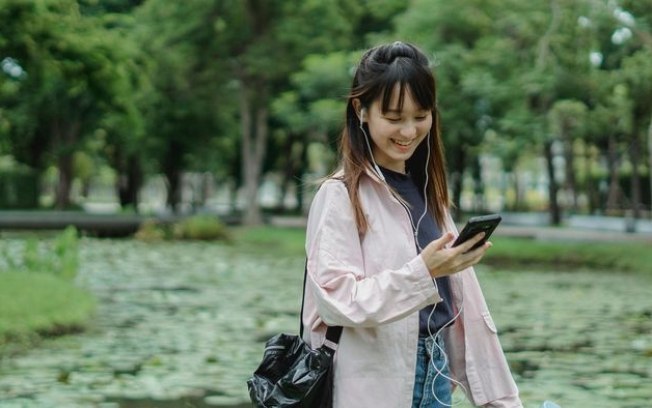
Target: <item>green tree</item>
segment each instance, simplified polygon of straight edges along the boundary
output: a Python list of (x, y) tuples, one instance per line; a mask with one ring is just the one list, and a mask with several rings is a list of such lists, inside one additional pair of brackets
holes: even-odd
[(549, 124), (552, 134), (556, 136), (557, 140), (561, 145), (563, 149), (563, 155), (565, 163), (564, 182), (566, 190), (572, 199), (571, 209), (575, 212), (579, 209), (578, 202), (578, 184), (576, 178), (578, 170), (575, 164), (576, 150), (576, 142), (582, 139), (586, 129), (585, 126), (587, 114), (587, 106), (582, 102), (574, 100), (558, 100), (554, 104), (548, 114)]
[(232, 167), (234, 143), (228, 142), (236, 137), (231, 125), (235, 91), (222, 58), (227, 51), (221, 34), (224, 3), (207, 1), (187, 3), (172, 3), (159, 0), (151, 0), (136, 11), (136, 37), (147, 56), (148, 67), (151, 77), (151, 87), (143, 95), (146, 139), (142, 146), (149, 156), (153, 169), (164, 174), (167, 182), (167, 205), (177, 212), (181, 201), (182, 174), (187, 170), (206, 171)]
[(257, 224), (261, 219), (258, 204), (258, 188), (268, 141), (270, 108), (275, 91), (286, 87), (289, 74), (299, 69), (302, 58), (314, 51), (325, 52), (344, 48), (351, 33), (351, 25), (347, 15), (343, 14), (340, 0), (320, 1), (316, 0), (302, 1), (270, 1), (248, 0), (232, 4), (228, 11), (230, 18), (224, 22), (231, 28), (227, 55), (230, 60), (231, 71), (237, 81), (239, 94), (242, 170), (246, 202), (249, 203), (244, 218), (245, 224)]
[[(278, 144), (279, 154), (275, 155), (270, 150), (270, 155), (278, 160), (277, 167), (283, 169), (282, 197), (290, 182), (295, 182), (297, 212), (303, 208), (303, 178), (308, 169), (308, 149), (310, 144), (315, 143), (328, 146), (335, 152), (344, 117), (343, 100), (351, 81), (350, 71), (360, 56), (358, 52), (337, 51), (326, 55), (318, 54), (309, 55), (304, 59), (302, 69), (291, 76), (291, 89), (279, 95), (272, 103), (272, 116), (278, 123), (279, 135), (282, 142)], [(324, 163), (323, 169), (332, 169), (333, 163)]]
[(55, 204), (58, 209), (70, 206), (70, 190), (73, 177), (73, 159), (75, 151), (81, 149), (85, 139), (91, 137), (105, 112), (123, 109), (128, 98), (120, 97), (118, 89), (124, 88), (120, 52), (116, 45), (117, 39), (91, 19), (82, 16), (76, 1), (60, 0), (42, 0), (31, 2), (3, 0), (0, 6), (0, 19), (3, 25), (3, 39), (0, 43), (0, 54), (14, 58), (26, 73), (6, 101), (12, 112), (13, 125), (9, 132), (14, 157), (41, 172), (50, 161), (57, 166), (59, 176), (56, 192)]
[[(440, 101), (438, 105), (442, 115), (443, 131), (452, 186), (454, 205), (459, 208), (464, 176), (467, 169), (478, 168), (477, 161), (488, 130), (497, 130), (500, 137), (513, 137), (517, 142), (504, 144), (515, 146), (531, 145), (541, 134), (531, 112), (526, 106), (533, 100), (527, 95), (540, 94), (543, 89), (550, 86), (550, 72), (542, 68), (538, 74), (533, 69), (535, 43), (544, 31), (545, 11), (542, 7), (515, 1), (484, 1), (474, 0), (465, 2), (417, 1), (394, 23), (399, 37), (418, 43), (434, 56), (434, 70), (438, 79)], [(519, 147), (507, 151), (502, 155), (507, 166), (517, 161), (512, 158), (518, 151)], [(482, 174), (476, 170), (472, 174), (477, 186), (482, 186)], [(509, 120), (510, 115), (517, 120)]]
[[(652, 18), (652, 5), (648, 2), (634, 2), (630, 1), (610, 2), (594, 0), (589, 2), (593, 8), (592, 14), (593, 30), (597, 49), (602, 57), (599, 68), (609, 74), (608, 87), (603, 94), (607, 101), (614, 100), (612, 95), (625, 95), (626, 100), (616, 106), (627, 106), (619, 111), (621, 116), (610, 125), (620, 131), (619, 138), (632, 169), (629, 196), (630, 207), (634, 218), (639, 218), (642, 205), (642, 184), (641, 173), (645, 165), (644, 135), (647, 131), (652, 141), (652, 132), (648, 132), (652, 118), (652, 108), (649, 103), (650, 97), (650, 57), (652, 50), (652, 37), (650, 29), (650, 22)], [(620, 186), (614, 187), (617, 182), (612, 176), (608, 205), (609, 210), (620, 207), (614, 190), (620, 192)], [(617, 143), (611, 141), (607, 155), (613, 162)], [(612, 101), (602, 105), (614, 105)], [(651, 146), (646, 154), (650, 157)], [(625, 198), (625, 194), (621, 192), (620, 197)], [(651, 159), (648, 169), (652, 167)], [(622, 126), (623, 121), (628, 126)]]

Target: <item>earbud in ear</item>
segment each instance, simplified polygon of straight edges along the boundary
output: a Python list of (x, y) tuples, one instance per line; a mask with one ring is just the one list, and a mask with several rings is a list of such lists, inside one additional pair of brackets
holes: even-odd
[(362, 108), (360, 112), (360, 121), (363, 122), (365, 121), (366, 108)]

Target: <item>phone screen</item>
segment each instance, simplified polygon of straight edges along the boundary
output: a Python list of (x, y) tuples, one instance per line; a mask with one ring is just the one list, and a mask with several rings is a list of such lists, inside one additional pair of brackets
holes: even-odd
[(469, 250), (475, 249), (483, 245), (489, 238), (497, 226), (501, 221), (502, 217), (498, 214), (489, 214), (489, 215), (473, 217), (469, 219), (456, 240), (453, 244), (454, 247), (459, 245), (481, 232), (485, 233), (484, 237)]

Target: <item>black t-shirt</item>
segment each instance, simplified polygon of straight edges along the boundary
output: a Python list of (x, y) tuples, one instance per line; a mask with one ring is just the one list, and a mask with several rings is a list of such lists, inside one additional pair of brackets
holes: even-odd
[[(423, 195), (423, 188), (418, 188), (411, 176), (380, 167), (387, 182), (401, 197), (408, 205), (408, 212), (412, 220), (412, 228), (416, 227), (423, 213), (425, 206)], [(430, 331), (434, 334), (442, 327), (448, 324), (454, 316), (451, 300), (449, 277), (436, 278), (438, 290), (443, 301), (435, 305), (429, 305), (420, 311), (420, 336), (428, 337), (428, 320), (434, 306), (436, 308), (430, 320)], [(429, 210), (419, 224), (417, 235), (417, 252), (424, 248), (432, 241), (441, 237), (441, 232)]]

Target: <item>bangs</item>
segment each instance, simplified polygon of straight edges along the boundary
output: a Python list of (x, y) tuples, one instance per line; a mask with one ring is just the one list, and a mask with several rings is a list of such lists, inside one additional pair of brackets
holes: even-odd
[[(409, 90), (412, 97), (417, 105), (424, 110), (433, 111), (435, 107), (435, 88), (434, 77), (427, 67), (415, 64), (408, 59), (399, 57), (394, 60), (380, 77), (377, 84), (377, 94), (373, 99), (380, 95), (381, 99), (381, 111), (385, 113), (391, 110), (397, 109), (402, 112), (406, 91)], [(398, 101), (393, 101), (394, 91), (397, 85), (399, 86)]]

